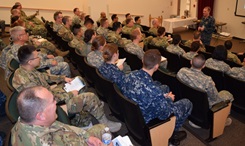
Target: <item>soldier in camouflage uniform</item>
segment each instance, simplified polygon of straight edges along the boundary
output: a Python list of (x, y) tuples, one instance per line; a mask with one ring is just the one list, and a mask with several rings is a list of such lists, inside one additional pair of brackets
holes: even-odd
[(243, 65), (242, 67), (234, 67), (226, 74), (228, 74), (233, 77), (243, 81), (245, 81), (245, 60), (244, 58)]
[(204, 74), (201, 70), (204, 68), (205, 64), (205, 58), (201, 53), (193, 58), (191, 62), (192, 66), (191, 68), (183, 68), (177, 73), (177, 77), (185, 83), (191, 86), (192, 87), (203, 90), (207, 93), (209, 104), (209, 106), (210, 108), (217, 103), (227, 100), (233, 101), (233, 97), (232, 94), (227, 91), (223, 90), (219, 92), (217, 90), (215, 86), (215, 84), (211, 77)]
[(110, 31), (108, 34), (107, 38), (107, 42), (114, 43), (118, 45), (119, 47), (123, 47), (127, 44), (133, 42), (130, 40), (125, 39), (127, 38), (121, 38), (121, 35), (120, 34), (122, 30), (122, 27), (120, 22), (117, 22), (113, 23), (113, 31)]
[(87, 18), (84, 23), (84, 27), (83, 25), (82, 27), (84, 34), (87, 29), (91, 29), (96, 30), (95, 25), (94, 27), (94, 22), (91, 18)]
[(57, 32), (63, 27), (64, 27), (63, 23), (62, 22), (63, 15), (61, 11), (56, 11), (53, 16), (55, 23), (54, 21), (52, 28), (53, 26), (53, 31), (56, 32)]
[(187, 59), (190, 60), (191, 60), (195, 57), (194, 56), (198, 55), (198, 53), (200, 46), (199, 42), (192, 42), (190, 49), (190, 52), (184, 53), (182, 56)]
[[(96, 23), (101, 25), (101, 19), (105, 19), (106, 18), (107, 20), (106, 13), (105, 12), (101, 12), (100, 14), (100, 18), (96, 21)], [(109, 23), (108, 21), (108, 25), (109, 27)], [(99, 26), (98, 25), (98, 27), (99, 27)]]
[(118, 19), (117, 14), (113, 14), (111, 17), (112, 22), (108, 25), (110, 26), (108, 27), (113, 28), (113, 23), (116, 22), (120, 22), (118, 21), (119, 17)]
[(158, 29), (160, 26), (158, 19), (154, 19), (152, 22), (152, 26), (154, 26), (150, 28), (149, 31), (150, 33), (156, 36), (157, 36), (158, 32), (157, 34)]
[(166, 37), (165, 34), (165, 28), (163, 27), (159, 27), (157, 31), (157, 37), (153, 38), (150, 43), (152, 45), (165, 48), (168, 46), (169, 46), (168, 39), (170, 39)]
[(0, 50), (4, 49), (7, 45), (1, 40), (3, 39), (0, 39)]
[(104, 36), (105, 39), (107, 39), (107, 36), (109, 31), (108, 26), (109, 26), (109, 22), (107, 18), (102, 18), (100, 21), (100, 25), (98, 29), (96, 31), (98, 35), (100, 35)]
[(211, 16), (210, 15), (211, 8), (209, 7), (205, 7), (203, 10), (203, 16), (199, 25), (198, 30), (199, 31), (201, 31), (201, 39), (204, 45), (210, 45), (210, 44), (212, 37), (212, 33), (214, 32), (215, 28), (215, 19)]
[(207, 60), (205, 64), (206, 67), (209, 68), (219, 71), (221, 71), (225, 73), (229, 72), (230, 70), (231, 69), (229, 65), (224, 62), (225, 59), (226, 61), (227, 56), (227, 52), (226, 48), (222, 45), (217, 45), (219, 46), (216, 46), (212, 54), (212, 58), (207, 59)]
[(192, 103), (188, 99), (184, 99), (174, 102), (174, 94), (171, 92), (169, 92), (169, 87), (158, 82), (152, 80), (152, 75), (157, 69), (161, 60), (161, 53), (157, 50), (149, 50), (145, 52), (143, 59), (143, 68), (140, 70), (132, 72), (127, 76), (126, 76), (121, 90), (124, 95), (138, 104), (140, 108), (146, 123), (148, 123), (153, 119), (158, 118), (163, 120), (168, 118), (172, 114), (176, 115), (176, 120), (175, 131), (173, 135), (177, 135), (180, 133), (185, 133), (183, 134), (185, 138), (187, 133), (183, 131), (181, 132), (179, 130), (187, 118), (191, 114), (192, 108)]
[(122, 23), (122, 25), (125, 25), (123, 26), (127, 25), (127, 21), (126, 23), (127, 19), (132, 19), (132, 15), (131, 17), (130, 13), (126, 13), (128, 14), (125, 14), (125, 18), (126, 18)]
[(175, 34), (174, 36), (173, 34), (173, 44), (169, 45), (166, 49), (167, 51), (178, 55), (182, 55), (186, 52), (179, 46), (179, 43), (181, 43), (181, 36), (179, 34)]
[(84, 25), (84, 21), (81, 19), (81, 15), (83, 15), (81, 11), (80, 12), (79, 8), (75, 8), (73, 9), (74, 15), (72, 19), (72, 25), (76, 24), (80, 24), (82, 27)]
[(232, 48), (232, 42), (230, 40), (226, 40), (228, 41), (225, 41), (224, 45), (227, 50), (227, 59), (232, 61), (238, 64), (242, 65), (241, 61), (240, 60), (237, 56), (237, 55), (233, 53), (230, 51)]
[(92, 29), (87, 29), (84, 34), (84, 40), (85, 44), (83, 48), (83, 51), (79, 53), (84, 53), (80, 55), (84, 56), (87, 56), (92, 50), (91, 51), (92, 43), (93, 41), (96, 36), (96, 32)]
[(101, 124), (96, 125), (85, 131), (81, 128), (76, 127), (72, 126), (56, 121), (57, 116), (56, 111), (56, 102), (54, 99), (54, 95), (49, 91), (45, 88), (40, 86), (36, 86), (31, 88), (28, 88), (21, 92), (18, 98), (17, 102), (17, 106), (19, 110), (20, 117), (15, 125), (11, 131), (11, 143), (13, 146), (36, 145), (34, 146), (53, 145), (79, 145), (83, 146), (92, 145), (102, 145), (101, 139), (100, 141), (105, 125)]
[(193, 39), (191, 40), (187, 40), (184, 44), (185, 46), (190, 47), (191, 47), (192, 42), (199, 42), (200, 46), (200, 47), (199, 51), (206, 52), (206, 48), (205, 47), (200, 39), (201, 39), (201, 33), (199, 31), (195, 31), (193, 34)]
[(137, 16), (133, 19), (135, 20), (135, 24), (134, 22), (135, 27), (139, 28), (141, 32), (144, 31), (141, 25), (141, 18), (138, 16)]
[(62, 19), (62, 21), (64, 25), (61, 24), (61, 25), (60, 29), (57, 30), (57, 34), (61, 37), (62, 37), (63, 40), (67, 42), (69, 42), (73, 40), (74, 36), (72, 32), (71, 33), (72, 20), (70, 16), (64, 16)]
[(69, 45), (74, 48), (83, 56), (87, 55), (86, 54), (86, 50), (84, 49), (85, 47), (85, 42), (83, 40), (83, 33), (84, 35), (82, 28), (80, 24), (75, 24), (74, 26), (73, 24), (72, 31), (73, 33), (75, 37), (74, 37), (72, 41), (69, 42)]
[(129, 34), (130, 35), (133, 30), (136, 29), (136, 26), (135, 26), (132, 18), (128, 18), (130, 19), (126, 19), (126, 24), (127, 25), (123, 26), (122, 31), (122, 33), (127, 34)]
[[(57, 102), (65, 101), (67, 108), (69, 113), (79, 113), (82, 111), (88, 112), (94, 116), (100, 123), (104, 123), (110, 128), (111, 132), (115, 132), (121, 129), (121, 123), (112, 122), (107, 119), (104, 113), (103, 106), (104, 105), (95, 94), (91, 92), (87, 92), (83, 89), (79, 91), (75, 90), (67, 92), (63, 89), (64, 85), (62, 82), (70, 83), (73, 79), (63, 76), (51, 75), (44, 73), (39, 72), (35, 69), (40, 63), (40, 59), (37, 52), (35, 46), (25, 45), (20, 48), (18, 52), (18, 57), (20, 61), (20, 67), (15, 71), (12, 83), (15, 89), (19, 92), (28, 87), (38, 86), (42, 86), (46, 88), (53, 93)], [(48, 83), (52, 83), (54, 82), (58, 84), (58, 85), (52, 89)], [(79, 77), (81, 81), (85, 84), (86, 89), (86, 82), (80, 77)]]

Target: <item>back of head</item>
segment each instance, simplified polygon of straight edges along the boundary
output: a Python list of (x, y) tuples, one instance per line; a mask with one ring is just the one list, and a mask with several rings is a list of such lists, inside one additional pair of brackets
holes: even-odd
[(130, 20), (134, 20), (132, 18), (128, 18), (127, 20), (126, 18), (126, 25), (130, 23), (132, 21)]
[(94, 24), (94, 22), (91, 18), (87, 17), (89, 18), (85, 18), (84, 25), (93, 24)]
[(192, 42), (190, 49), (190, 51), (197, 52), (200, 47), (200, 43), (197, 41), (193, 41), (195, 42)]
[(21, 26), (16, 26), (10, 29), (10, 35), (12, 39), (12, 41), (17, 41), (19, 36), (21, 32), (21, 31), (25, 30), (25, 28)]
[(205, 61), (206, 61), (204, 56), (201, 54), (199, 54), (195, 56), (194, 57), (191, 61), (192, 65), (193, 68), (198, 69), (202, 69), (204, 67), (205, 63)]
[(87, 29), (84, 34), (84, 42), (88, 43), (92, 38), (93, 35), (95, 35), (95, 31), (92, 29)]
[(79, 8), (74, 8), (73, 11), (74, 14), (78, 9)]
[(118, 14), (113, 14), (111, 17), (112, 22), (114, 19), (116, 19), (117, 15)]
[(21, 65), (25, 65), (32, 56), (32, 52), (36, 51), (36, 48), (34, 46), (30, 45), (24, 45), (20, 47), (18, 51), (18, 58)]
[(225, 41), (224, 45), (227, 50), (230, 50), (231, 49), (233, 44), (232, 43), (230, 40), (226, 40), (228, 41)]
[(165, 28), (163, 27), (159, 27), (157, 31), (157, 35), (160, 36), (162, 36), (165, 32)]
[(219, 46), (216, 46), (212, 54), (212, 58), (215, 59), (222, 61), (226, 60), (227, 58), (227, 52), (226, 48), (222, 45), (217, 45)]
[(135, 22), (137, 22), (140, 18), (141, 17), (137, 16), (134, 18)]
[(79, 24), (74, 24), (71, 29), (74, 35), (76, 36), (80, 30), (81, 29), (81, 25)]
[(151, 50), (147, 50), (144, 55), (143, 58), (143, 68), (147, 69), (148, 70), (152, 69), (156, 64), (160, 64), (161, 59), (161, 55), (159, 51), (156, 49), (149, 49)]
[(113, 25), (112, 29), (113, 31), (117, 31), (117, 29), (121, 27), (121, 23), (119, 22), (114, 22)]
[(195, 31), (193, 34), (193, 38), (195, 39), (199, 39), (200, 37), (200, 32), (199, 31)]
[(92, 48), (90, 48), (94, 51), (99, 49), (99, 47), (104, 46), (104, 45), (106, 42), (105, 38), (101, 35), (96, 36), (93, 40), (92, 44)]
[(106, 22), (108, 19), (106, 18), (102, 18), (100, 21), (100, 25), (103, 26), (104, 26)]
[(60, 13), (61, 14), (63, 13), (61, 11), (56, 11), (53, 16), (54, 20), (57, 20)]
[(19, 95), (17, 99), (17, 106), (20, 116), (22, 122), (27, 123), (31, 123), (35, 120), (36, 116), (39, 112), (41, 112), (45, 109), (46, 103), (47, 102), (43, 99), (39, 97), (38, 98), (37, 92), (38, 90), (42, 90), (43, 87), (39, 86), (35, 87), (33, 87), (24, 89)]
[(118, 52), (118, 46), (117, 45), (112, 43), (109, 43), (105, 45), (103, 49), (103, 57), (105, 62), (110, 61), (111, 61), (113, 55)]
[(174, 34), (173, 37), (173, 44), (175, 45), (179, 44), (181, 40), (181, 36), (178, 34)]
[(65, 16), (62, 18), (62, 22), (65, 26), (68, 20), (69, 20), (70, 16)]
[(134, 29), (131, 33), (131, 39), (134, 40), (138, 37), (137, 36), (141, 34), (140, 30), (138, 28)]

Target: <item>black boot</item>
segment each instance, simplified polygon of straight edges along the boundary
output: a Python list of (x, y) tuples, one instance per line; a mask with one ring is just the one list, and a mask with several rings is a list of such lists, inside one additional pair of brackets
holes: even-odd
[(169, 140), (169, 141), (172, 145), (176, 145), (175, 146), (180, 144), (180, 141), (184, 140), (187, 136), (187, 133), (184, 131), (174, 131), (173, 134)]

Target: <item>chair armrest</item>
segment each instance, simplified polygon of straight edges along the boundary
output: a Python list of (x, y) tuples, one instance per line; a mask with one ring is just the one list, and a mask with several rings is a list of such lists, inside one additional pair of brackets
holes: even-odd
[(151, 129), (163, 124), (171, 120), (169, 119), (175, 115), (173, 114), (171, 114), (167, 119), (163, 120), (157, 119), (159, 118), (153, 119), (152, 119), (147, 125), (149, 129)]
[(210, 109), (213, 113), (218, 111), (228, 106), (228, 102), (230, 101), (224, 101), (220, 102), (212, 106), (212, 108)]

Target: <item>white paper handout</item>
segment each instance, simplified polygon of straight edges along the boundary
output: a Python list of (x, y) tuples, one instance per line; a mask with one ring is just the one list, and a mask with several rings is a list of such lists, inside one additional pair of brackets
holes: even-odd
[(125, 136), (123, 137), (119, 135), (120, 136), (118, 136), (112, 140), (113, 144), (113, 146), (133, 146), (132, 142), (131, 141), (128, 136)]
[(68, 92), (75, 90), (79, 91), (81, 89), (85, 86), (81, 80), (77, 77), (73, 79), (70, 83), (66, 83), (64, 89), (67, 93)]
[(116, 65), (119, 66), (120, 66), (125, 62), (126, 58), (122, 58), (124, 59), (118, 59)]

